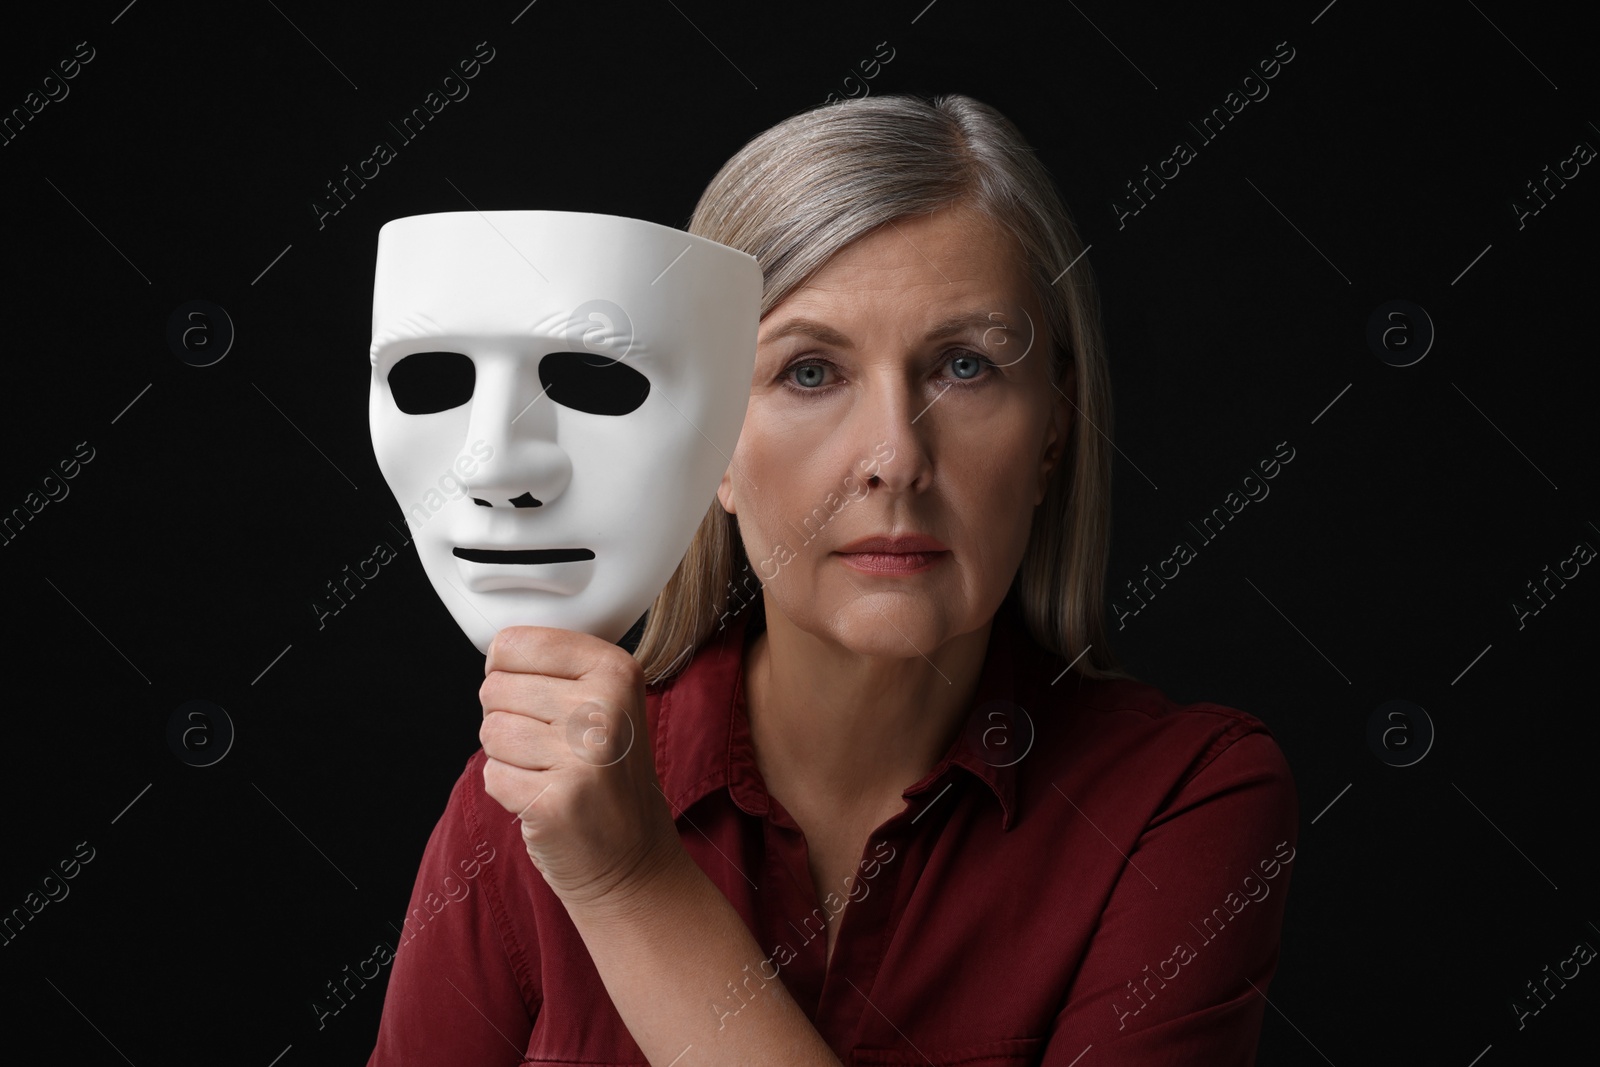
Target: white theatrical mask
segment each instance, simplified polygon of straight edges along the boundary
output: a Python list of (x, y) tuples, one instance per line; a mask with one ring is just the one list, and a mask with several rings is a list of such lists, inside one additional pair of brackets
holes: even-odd
[(678, 566), (730, 460), (745, 416), (753, 373), (762, 289), (761, 269), (750, 255), (664, 225), (611, 215), (553, 211), (460, 211), (390, 220), (379, 232), (374, 291), (370, 425), (378, 465), (404, 512), (425, 571), (450, 613), (482, 653), (500, 628), (536, 624), (586, 632), (616, 643), (640, 617)]

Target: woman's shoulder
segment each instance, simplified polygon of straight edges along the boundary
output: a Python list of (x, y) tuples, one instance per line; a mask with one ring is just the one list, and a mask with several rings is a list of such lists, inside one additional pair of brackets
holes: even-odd
[(1214, 700), (1179, 701), (1156, 685), (1133, 678), (1089, 678), (1073, 675), (1071, 687), (1060, 690), (1051, 702), (1058, 713), (1075, 721), (1082, 730), (1110, 736), (1122, 734), (1174, 743), (1204, 739), (1226, 743), (1254, 733), (1272, 737), (1271, 729), (1261, 718), (1239, 708)]
[(1154, 684), (1130, 678), (1087, 678), (1071, 673), (1056, 686), (1045, 685), (1035, 694), (1041, 778), (1067, 793), (1074, 789), (1096, 808), (1113, 807), (1155, 818), (1161, 811), (1191, 805), (1243, 789), (1258, 799), (1259, 808), (1296, 809), (1297, 797), (1292, 772), (1285, 755), (1267, 724), (1255, 715), (1219, 701), (1178, 701)]
[(998, 641), (991, 642), (985, 689), (996, 694), (1008, 690), (1011, 698), (1036, 725), (1037, 739), (1049, 763), (1065, 769), (1107, 763), (1138, 767), (1140, 778), (1178, 779), (1192, 775), (1225, 752), (1238, 747), (1234, 757), (1287, 769), (1273, 734), (1261, 717), (1217, 700), (1178, 701), (1157, 685), (1129, 676), (1093, 676), (1038, 643), (1019, 612), (1007, 605), (996, 616)]
[(504, 852), (515, 855), (523, 851), (519, 821), (487, 793), (484, 772), (488, 757), (481, 744), (466, 760), (461, 772), (453, 784), (440, 825), (459, 838), (493, 854)]
[(1046, 686), (1041, 711), (1065, 724), (1073, 740), (1080, 744), (1091, 741), (1112, 746), (1135, 746), (1148, 755), (1167, 750), (1175, 756), (1185, 752), (1200, 760), (1213, 756), (1249, 737), (1259, 738), (1252, 750), (1277, 750), (1276, 740), (1268, 724), (1255, 714), (1216, 700), (1176, 700), (1155, 684), (1133, 678), (1090, 678), (1072, 673), (1057, 686)]
[(1091, 798), (1152, 814), (1210, 768), (1207, 781), (1233, 771), (1250, 778), (1274, 781), (1277, 794), (1293, 793), (1293, 784), (1286, 759), (1267, 724), (1254, 714), (1217, 700), (1176, 700), (1159, 686), (1126, 674), (1097, 676), (1079, 667), (1082, 655), (1068, 659), (1036, 639), (1020, 608), (1008, 600), (997, 614), (982, 689), (1012, 699), (1033, 725), (1038, 758), (1031, 786), (1058, 792), (1070, 785)]

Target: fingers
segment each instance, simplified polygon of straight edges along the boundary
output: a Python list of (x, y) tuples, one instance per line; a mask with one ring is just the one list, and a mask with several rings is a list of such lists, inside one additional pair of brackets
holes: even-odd
[(561, 727), (566, 710), (583, 699), (577, 689), (582, 683), (539, 675), (517, 674), (496, 671), (488, 676), (478, 691), (484, 717), (478, 734), (487, 756), (514, 766), (531, 770), (547, 770), (560, 763), (564, 733)]
[(496, 711), (486, 714), (479, 730), (480, 741), (487, 756), (509, 766), (532, 771), (547, 771), (562, 765), (567, 747), (561, 732), (549, 724), (513, 713)]
[(640, 736), (632, 716), (615, 703), (605, 700), (588, 700), (571, 709), (568, 713), (548, 722), (517, 710), (486, 710), (478, 735), (486, 754), (509, 764), (531, 770), (552, 770), (576, 759), (591, 766), (608, 767), (618, 763), (627, 756)]
[(633, 656), (618, 646), (592, 635), (556, 628), (529, 626), (510, 626), (498, 631), (491, 643), (485, 661), (485, 676), (497, 671), (543, 675), (574, 681), (600, 672), (616, 676), (632, 684), (636, 679), (642, 684), (642, 668)]
[(567, 748), (579, 759), (593, 766), (607, 767), (617, 764), (629, 754), (638, 736), (633, 719), (621, 705), (602, 699), (592, 699), (574, 709), (562, 730)]
[(553, 722), (562, 709), (581, 702), (579, 682), (545, 675), (513, 673), (497, 670), (486, 677), (479, 690), (479, 700), (485, 715), (496, 711), (511, 712), (547, 723)]
[(553, 776), (521, 768), (491, 756), (485, 762), (483, 770), (485, 792), (510, 814), (519, 818), (523, 818), (554, 782)]
[(632, 749), (639, 726), (624, 709), (642, 695), (642, 672), (637, 661), (623, 649), (590, 635), (546, 627), (514, 626), (498, 631), (486, 658), (486, 675), (478, 693), (484, 717), (479, 736), (487, 755), (530, 770), (547, 770), (561, 765), (564, 749), (585, 763), (606, 767), (621, 761)]

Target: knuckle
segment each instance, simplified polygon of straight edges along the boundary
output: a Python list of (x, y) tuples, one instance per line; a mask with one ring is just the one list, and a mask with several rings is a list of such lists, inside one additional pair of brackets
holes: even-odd
[(636, 686), (642, 686), (644, 675), (642, 664), (634, 656), (618, 646), (611, 646), (605, 662), (606, 669), (630, 689)]
[(502, 800), (502, 770), (498, 760), (491, 758), (484, 763), (483, 774), (485, 792), (498, 802)]
[(479, 701), (487, 713), (491, 706), (498, 703), (498, 699), (502, 685), (503, 672), (495, 671), (486, 676), (478, 691)]
[(491, 641), (487, 656), (487, 662), (491, 664), (503, 659), (514, 652), (523, 639), (521, 635), (528, 627), (517, 625), (511, 625), (498, 630)]

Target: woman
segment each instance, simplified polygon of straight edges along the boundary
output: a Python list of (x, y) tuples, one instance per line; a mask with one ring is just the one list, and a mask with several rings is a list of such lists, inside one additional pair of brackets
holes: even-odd
[(689, 231), (750, 252), (765, 272), (765, 297), (749, 410), (727, 473), (684, 561), (654, 604), (634, 654), (587, 635), (524, 626), (501, 630), (486, 660), (481, 738), (426, 849), (371, 1064), (1031, 1064), (1252, 1063), (1273, 970), (1297, 827), (1296, 791), (1281, 752), (1260, 721), (1212, 703), (1178, 707), (1115, 667), (1100, 613), (1109, 526), (1110, 400), (1092, 280), (1077, 236), (1046, 175), (1009, 121), (976, 100), (891, 97), (854, 100), (800, 114), (757, 137), (724, 166), (700, 200)]

